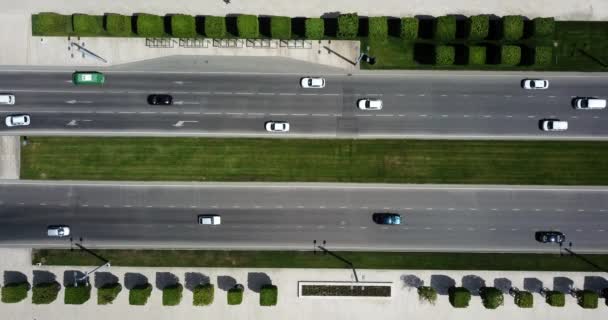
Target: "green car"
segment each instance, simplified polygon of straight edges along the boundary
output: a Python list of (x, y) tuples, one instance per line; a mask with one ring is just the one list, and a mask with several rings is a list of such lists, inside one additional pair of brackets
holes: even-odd
[(74, 72), (73, 75), (73, 83), (76, 85), (86, 85), (90, 84), (95, 85), (100, 85), (104, 83), (105, 79), (105, 78), (103, 74), (99, 72)]

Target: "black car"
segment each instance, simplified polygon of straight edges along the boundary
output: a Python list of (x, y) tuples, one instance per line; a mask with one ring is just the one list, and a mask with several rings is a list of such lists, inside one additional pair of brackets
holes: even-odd
[(374, 213), (372, 217), (372, 219), (375, 223), (379, 224), (388, 225), (397, 225), (401, 224), (401, 217), (399, 214), (393, 213)]
[(561, 243), (565, 241), (565, 236), (562, 232), (554, 231), (539, 231), (535, 233), (535, 238), (538, 242), (545, 243)]
[(173, 103), (173, 99), (171, 95), (165, 94), (153, 94), (148, 96), (148, 103), (151, 105), (170, 105)]

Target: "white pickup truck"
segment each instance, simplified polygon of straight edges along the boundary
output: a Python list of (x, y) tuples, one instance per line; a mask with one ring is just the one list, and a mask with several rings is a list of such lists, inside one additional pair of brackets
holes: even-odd
[(220, 225), (221, 223), (221, 217), (218, 215), (199, 215), (198, 218), (198, 223), (204, 225)]

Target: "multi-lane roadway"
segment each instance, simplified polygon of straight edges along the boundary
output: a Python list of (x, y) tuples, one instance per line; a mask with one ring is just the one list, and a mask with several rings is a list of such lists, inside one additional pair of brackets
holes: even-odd
[[(0, 134), (69, 134), (160, 135), (320, 137), (354, 138), (391, 137), (547, 139), (608, 139), (608, 110), (583, 111), (574, 109), (571, 104), (574, 97), (607, 97), (608, 77), (601, 75), (547, 74), (531, 76), (550, 80), (550, 88), (546, 90), (523, 90), (520, 83), (528, 74), (450, 73), (438, 72), (395, 74), (362, 74), (325, 76), (327, 84), (324, 89), (305, 89), (300, 87), (299, 78), (308, 74), (214, 74), (106, 72), (106, 83), (102, 86), (73, 86), (70, 72), (0, 72), (0, 92), (16, 94), (17, 103), (12, 106), (0, 106), (0, 116), (22, 113), (31, 114), (30, 127), (0, 128)], [(539, 130), (539, 121), (549, 118), (569, 121), (568, 131), (548, 133)], [(377, 111), (363, 111), (356, 108), (357, 100), (365, 97), (382, 98), (384, 109)], [(168, 93), (174, 96), (174, 106), (152, 106), (147, 104), (146, 97), (155, 93)], [(274, 134), (265, 132), (264, 123), (269, 120), (290, 122), (290, 133)]]

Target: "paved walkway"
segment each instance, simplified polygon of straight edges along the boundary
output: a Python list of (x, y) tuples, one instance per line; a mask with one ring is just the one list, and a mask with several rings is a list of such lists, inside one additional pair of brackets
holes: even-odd
[[(483, 307), (479, 296), (473, 296), (469, 309), (455, 309), (450, 306), (446, 293), (447, 287), (453, 285), (463, 285), (473, 290), (485, 284), (504, 288), (510, 283), (517, 288), (537, 291), (541, 286), (565, 291), (571, 285), (577, 288), (595, 288), (608, 285), (607, 275), (603, 273), (541, 272), (390, 270), (359, 270), (360, 281), (375, 282), (392, 282), (392, 299), (300, 298), (297, 292), (298, 281), (354, 281), (350, 269), (265, 269), (223, 268), (140, 268), (110, 267), (92, 276), (92, 284), (96, 285), (113, 278), (128, 286), (144, 279), (155, 286), (147, 306), (137, 307), (128, 305), (128, 293), (124, 288), (113, 305), (99, 306), (96, 302), (96, 289), (92, 290), (92, 298), (82, 306), (68, 306), (63, 304), (63, 291), (59, 295), (58, 300), (51, 304), (31, 307), (30, 298), (18, 304), (0, 304), (0, 311), (4, 320), (42, 319), (55, 320), (86, 319), (91, 320), (118, 319), (128, 314), (130, 319), (136, 320), (175, 319), (194, 319), (201, 317), (212, 319), (287, 319), (303, 320), (370, 319), (380, 315), (386, 320), (416, 319), (467, 320), (471, 319), (522, 320), (535, 319), (594, 320), (608, 318), (608, 308), (601, 299), (598, 309), (586, 310), (579, 307), (573, 297), (566, 295), (566, 306), (562, 308), (549, 307), (539, 294), (534, 292), (535, 305), (533, 309), (521, 309), (514, 305), (513, 298), (505, 294), (505, 305), (496, 310), (487, 310)], [(56, 276), (57, 281), (62, 282), (73, 274), (72, 270), (88, 271), (93, 268), (36, 266), (24, 265), (30, 251), (1, 249), (0, 272), (15, 271), (22, 272), (31, 283), (34, 272), (37, 279)], [(187, 287), (209, 281), (216, 286), (215, 300), (212, 305), (205, 307), (192, 307), (192, 293)], [(176, 279), (186, 286), (181, 304), (175, 307), (162, 307), (162, 292), (157, 288)], [(278, 305), (274, 307), (259, 307), (259, 287), (267, 282), (277, 285), (279, 290)], [(436, 287), (440, 293), (435, 306), (420, 302), (415, 287), (422, 283)], [(238, 306), (227, 306), (225, 289), (236, 283), (243, 284), (245, 288), (243, 304)], [(8, 272), (8, 276), (14, 278), (20, 275)]]
[(20, 136), (0, 136), (0, 179), (19, 179), (20, 175)]

